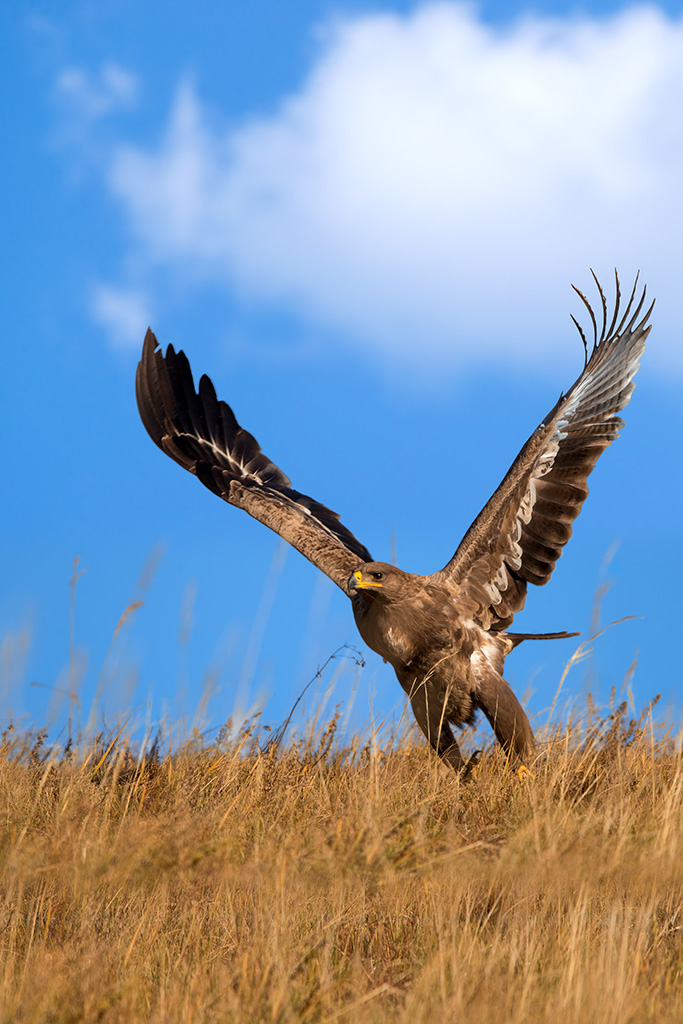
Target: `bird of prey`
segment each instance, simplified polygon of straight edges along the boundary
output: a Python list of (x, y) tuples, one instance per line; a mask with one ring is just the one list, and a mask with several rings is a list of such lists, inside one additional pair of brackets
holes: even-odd
[(471, 724), (480, 708), (512, 762), (520, 764), (534, 752), (535, 740), (526, 714), (503, 676), (504, 659), (521, 640), (570, 636), (574, 633), (524, 634), (509, 632), (515, 614), (523, 608), (528, 584), (546, 585), (588, 493), (587, 479), (601, 453), (618, 436), (623, 423), (618, 414), (630, 400), (653, 306), (643, 315), (645, 288), (636, 302), (637, 278), (623, 314), (617, 274), (615, 307), (609, 324), (606, 298), (594, 273), (602, 307), (601, 328), (586, 297), (575, 288), (588, 311), (594, 331), (590, 354), (583, 330), (572, 316), (583, 341), (586, 362), (578, 378), (539, 424), (443, 569), (429, 575), (407, 573), (393, 565), (377, 561), (330, 509), (292, 487), (289, 478), (263, 453), (254, 437), (239, 425), (230, 406), (218, 399), (211, 380), (204, 374), (196, 391), (187, 356), (169, 345), (164, 356), (151, 329), (147, 331), (136, 380), (137, 405), (145, 428), (158, 447), (225, 501), (244, 510), (284, 538), (331, 579), (351, 601), (356, 624), (365, 643), (393, 666), (419, 725), (432, 747), (455, 770), (466, 766), (451, 728)]

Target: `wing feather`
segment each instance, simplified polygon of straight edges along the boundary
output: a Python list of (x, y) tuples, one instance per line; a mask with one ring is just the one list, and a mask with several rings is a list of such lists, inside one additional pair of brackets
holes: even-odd
[(452, 585), (460, 613), (470, 616), (485, 628), (505, 629), (525, 604), (527, 584), (545, 585), (572, 532), (572, 526), (588, 493), (587, 479), (601, 454), (619, 434), (624, 422), (617, 414), (627, 405), (635, 386), (633, 382), (650, 328), (648, 322), (654, 302), (641, 318), (646, 292), (644, 287), (636, 305), (637, 279), (620, 320), (621, 288), (616, 274), (616, 305), (608, 328), (606, 296), (594, 274), (602, 307), (601, 330), (587, 298), (575, 289), (589, 311), (594, 335), (590, 357), (585, 335), (576, 320), (586, 353), (585, 367), (567, 394), (563, 395), (520, 452), (505, 478), (467, 532), (451, 561), (435, 577)]
[(254, 436), (239, 426), (231, 408), (217, 397), (212, 381), (204, 374), (196, 391), (190, 365), (183, 351), (177, 352), (169, 344), (164, 357), (153, 333), (148, 329), (136, 378), (136, 393), (139, 412), (145, 428), (158, 447), (187, 470), (195, 474), (204, 485), (227, 502), (243, 509), (287, 540), (344, 590), (349, 575), (360, 562), (372, 561), (370, 553), (340, 521), (337, 514), (312, 498), (293, 489), (290, 480), (261, 450)]

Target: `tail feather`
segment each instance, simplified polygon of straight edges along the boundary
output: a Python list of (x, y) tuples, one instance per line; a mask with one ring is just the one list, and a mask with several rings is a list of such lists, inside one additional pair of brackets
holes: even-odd
[(566, 632), (568, 631), (545, 633), (514, 633), (505, 631), (505, 637), (512, 642), (513, 648), (525, 640), (538, 640), (561, 639), (569, 638), (579, 636), (580, 632)]

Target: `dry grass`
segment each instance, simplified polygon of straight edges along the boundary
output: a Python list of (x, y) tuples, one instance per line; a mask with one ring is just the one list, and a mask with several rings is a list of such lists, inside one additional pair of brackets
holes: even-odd
[(121, 737), (110, 747), (101, 741), (85, 751), (55, 755), (38, 741), (6, 734), (0, 751), (1, 835), (2, 1021), (22, 1022), (389, 1021), (547, 1022), (680, 1022), (683, 1018), (683, 760), (673, 741), (652, 728), (649, 715), (630, 725), (621, 709), (601, 720), (589, 706), (587, 722), (562, 727), (547, 737), (547, 757), (535, 766), (535, 778), (520, 782), (497, 750), (485, 754), (471, 781), (465, 784), (428, 754), (422, 742), (372, 743), (341, 751), (334, 741), (335, 723), (308, 741), (262, 751), (266, 736), (248, 728), (234, 741), (191, 742), (173, 752), (134, 761)]

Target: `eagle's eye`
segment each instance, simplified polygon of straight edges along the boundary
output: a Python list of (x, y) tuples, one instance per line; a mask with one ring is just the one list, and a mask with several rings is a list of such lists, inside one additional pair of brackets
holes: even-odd
[(370, 574), (374, 580), (380, 580), (384, 578), (384, 574), (381, 572), (373, 572)]

